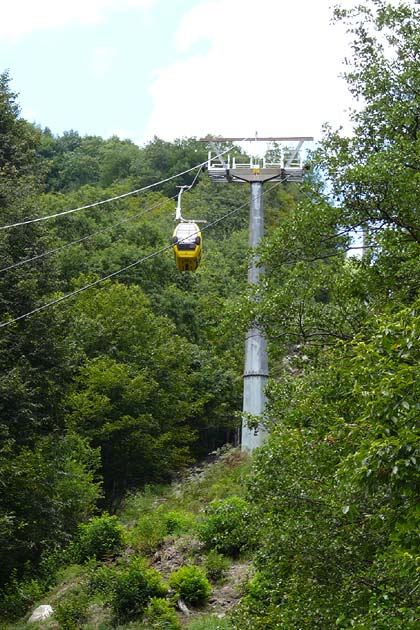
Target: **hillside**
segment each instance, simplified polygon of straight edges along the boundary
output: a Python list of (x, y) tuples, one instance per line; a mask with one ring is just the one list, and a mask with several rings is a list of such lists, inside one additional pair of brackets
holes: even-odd
[[(420, 15), (417, 3), (370, 1), (357, 8), (335, 10), (335, 19), (345, 25), (354, 45), (344, 78), (357, 101), (351, 134), (326, 126), (303, 183), (277, 182), (264, 188), (265, 236), (256, 254), (265, 271), (258, 286), (247, 287), (249, 187), (245, 184), (215, 184), (202, 167), (209, 147), (191, 137), (169, 142), (156, 138), (142, 148), (127, 140), (81, 136), (73, 130), (58, 136), (23, 119), (7, 71), (0, 76), (0, 617), (6, 627), (19, 628), (35, 603), (51, 597), (62, 628), (124, 627), (197, 628), (206, 614), (230, 612), (213, 624), (234, 630), (417, 630), (420, 626), (420, 426), (420, 225), (418, 202), (420, 195)], [(175, 483), (211, 452), (240, 441), (244, 335), (257, 323), (267, 339), (270, 371), (264, 416), (248, 422), (263, 424), (270, 437), (248, 462), (235, 450), (179, 486)], [(203, 228), (203, 257), (196, 272), (178, 272), (171, 243), (178, 185), (192, 186), (183, 196), (183, 215), (208, 221)], [(224, 142), (217, 148), (240, 157), (240, 148)], [(172, 606), (191, 597), (189, 616)], [(279, 156), (280, 147), (272, 145), (268, 157)]]
[[(168, 486), (149, 486), (143, 491), (128, 496), (116, 517), (103, 516), (93, 520), (87, 528), (82, 527), (74, 544), (59, 560), (57, 576), (49, 591), (32, 606), (50, 605), (56, 613), (40, 623), (18, 622), (1, 626), (4, 630), (41, 627), (52, 630), (58, 628), (101, 628), (158, 628), (221, 629), (230, 628), (228, 616), (242, 596), (247, 581), (252, 573), (244, 515), (246, 484), (250, 467), (250, 460), (239, 451), (229, 448), (216, 453), (206, 462), (185, 472), (184, 476)], [(177, 570), (185, 566), (197, 568), (198, 572), (189, 588), (181, 593), (174, 587), (162, 592), (154, 610), (148, 603), (149, 595), (142, 601), (140, 576), (148, 572), (138, 570), (138, 558), (167, 585)], [(214, 506), (224, 510), (224, 520), (214, 519)], [(211, 541), (205, 528), (210, 525), (219, 542)], [(201, 580), (205, 580), (208, 590), (201, 600)], [(224, 555), (217, 550), (219, 546), (229, 552)]]

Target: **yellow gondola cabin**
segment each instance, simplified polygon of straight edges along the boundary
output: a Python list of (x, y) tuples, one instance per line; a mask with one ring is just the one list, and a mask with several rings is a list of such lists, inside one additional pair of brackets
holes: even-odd
[(201, 233), (196, 223), (187, 221), (181, 221), (176, 227), (173, 234), (173, 247), (175, 254), (176, 265), (179, 271), (195, 271), (200, 262), (202, 251), (202, 238)]

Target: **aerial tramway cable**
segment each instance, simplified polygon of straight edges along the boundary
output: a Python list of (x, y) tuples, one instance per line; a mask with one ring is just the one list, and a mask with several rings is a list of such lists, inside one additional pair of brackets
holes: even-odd
[[(200, 173), (201, 169), (208, 163), (207, 162), (202, 162), (184, 171), (146, 186), (103, 200), (61, 212), (46, 216), (26, 220), (2, 226), (0, 226), (0, 230), (3, 230), (16, 227), (43, 221), (63, 216), (102, 205), (137, 194), (173, 180), (198, 168)], [(226, 149), (224, 152), (220, 153), (218, 157), (219, 157), (231, 149)]]
[[(71, 246), (79, 244), (98, 235), (113, 229), (121, 225), (141, 217), (155, 209), (160, 207), (170, 201), (176, 198), (179, 194), (176, 194), (171, 197), (166, 198), (155, 204), (147, 208), (140, 213), (133, 215), (104, 228), (86, 235), (80, 238), (67, 243), (32, 257), (22, 260), (0, 269), (0, 274), (23, 265), (37, 260), (58, 252)], [(185, 186), (185, 188), (191, 189), (194, 185), (202, 169), (202, 165), (200, 165), (199, 169), (192, 182), (189, 186)]]
[[(73, 297), (81, 293), (86, 290), (98, 285), (103, 282), (151, 259), (173, 247), (172, 243), (120, 269), (94, 281), (74, 291), (64, 295), (19, 316), (1, 323), (0, 322), (0, 329), (24, 319), (41, 311)], [(240, 210), (249, 205), (247, 201), (245, 203), (227, 213), (204, 226), (202, 230), (206, 230), (219, 223)], [(263, 195), (280, 185), (283, 181), (287, 181), (287, 177), (280, 182), (278, 182), (262, 193)]]
[(147, 208), (141, 212), (121, 220), (111, 225), (86, 235), (78, 239), (64, 244), (60, 246), (37, 255), (17, 262), (6, 267), (0, 269), (0, 273), (5, 272), (28, 263), (33, 262), (46, 256), (50, 255), (74, 245), (79, 244), (96, 236), (135, 219), (140, 218), (155, 209), (160, 207), (173, 199), (177, 198), (177, 194), (173, 196), (165, 199)]

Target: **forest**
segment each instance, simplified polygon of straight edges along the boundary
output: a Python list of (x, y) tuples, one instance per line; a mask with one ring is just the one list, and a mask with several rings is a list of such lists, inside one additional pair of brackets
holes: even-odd
[[(8, 69), (0, 73), (0, 576), (0, 627), (22, 617), (56, 582), (59, 568), (66, 564), (88, 529), (99, 523), (119, 532), (115, 520), (136, 492), (169, 483), (227, 443), (237, 447), (240, 439), (244, 334), (256, 320), (267, 337), (270, 369), (266, 412), (260, 420), (269, 431), (269, 438), (246, 465), (242, 490), (218, 483), (224, 494), (196, 527), (204, 529), (226, 508), (227, 535), (241, 540), (240, 549), (214, 543), (214, 553), (234, 557), (244, 554), (254, 569), (233, 612), (213, 628), (265, 630), (415, 630), (420, 628), (420, 377), (420, 27), (419, 3), (371, 0), (353, 9), (335, 8), (334, 19), (346, 25), (352, 40), (352, 58), (347, 60), (343, 78), (355, 100), (351, 135), (325, 124), (323, 138), (309, 157), (310, 168), (303, 183), (265, 184), (266, 235), (257, 254), (266, 271), (256, 294), (247, 284), (249, 186), (211, 182), (204, 167), (210, 145), (190, 137), (168, 142), (156, 137), (142, 148), (127, 139), (81, 136), (73, 129), (58, 136), (23, 119)], [(195, 273), (177, 271), (171, 246), (178, 186), (193, 185), (182, 197), (184, 216), (208, 221), (203, 231), (203, 260)], [(97, 627), (67, 620), (55, 628), (178, 628), (164, 591), (157, 587), (148, 594), (162, 599), (167, 614), (146, 623), (124, 614)], [(125, 559), (131, 576), (142, 570), (136, 559)], [(219, 143), (218, 150), (241, 154), (237, 146)], [(242, 530), (228, 528), (239, 509)], [(112, 602), (117, 601), (119, 578), (114, 576)]]

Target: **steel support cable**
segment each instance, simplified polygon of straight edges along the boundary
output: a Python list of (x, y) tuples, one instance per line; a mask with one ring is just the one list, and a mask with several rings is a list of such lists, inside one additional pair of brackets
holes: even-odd
[[(79, 244), (96, 236), (128, 222), (141, 217), (153, 210), (160, 207), (169, 201), (171, 201), (177, 198), (177, 193), (171, 197), (167, 198), (148, 208), (143, 211), (104, 228), (89, 234), (70, 242), (32, 257), (19, 261), (16, 263), (0, 269), (0, 273), (5, 272), (17, 267), (37, 260), (67, 248), (74, 245)], [(194, 185), (200, 174), (203, 166), (201, 165), (193, 181), (188, 188), (191, 189)]]
[(79, 244), (87, 240), (121, 225), (141, 217), (153, 210), (160, 207), (169, 201), (176, 199), (177, 195), (175, 195), (169, 198), (166, 198), (158, 203), (147, 208), (140, 213), (138, 213), (111, 225), (86, 235), (80, 238), (37, 255), (17, 262), (6, 267), (0, 269), (0, 274), (22, 265), (29, 263), (67, 248), (74, 245)]
[[(96, 280), (74, 291), (59, 297), (31, 311), (10, 320), (0, 323), (0, 328), (3, 328), (11, 324), (24, 319), (45, 309), (77, 295), (88, 289), (93, 287), (134, 267), (157, 256), (173, 247), (174, 245), (170, 244), (128, 265), (123, 268)], [(250, 204), (246, 202), (203, 227), (201, 231), (207, 230)], [(280, 184), (288, 180), (287, 177), (272, 186), (261, 194), (261, 197), (275, 188)]]
[[(59, 217), (87, 209), (100, 206), (126, 197), (131, 196), (150, 189), (177, 178), (190, 172), (198, 168), (201, 170), (207, 163), (207, 161), (198, 164), (184, 171), (146, 186), (103, 200), (61, 212), (46, 216), (26, 220), (2, 226), (0, 226), (0, 230), (3, 230), (33, 223), (47, 220)], [(216, 158), (231, 150), (227, 148), (225, 151), (219, 154)]]
[(188, 189), (190, 189), (193, 187), (201, 172), (205, 163), (202, 163), (199, 167), (197, 172), (194, 178), (192, 183), (189, 185)]
[[(177, 193), (174, 196), (167, 198), (145, 210), (141, 213), (134, 215), (102, 229), (60, 246), (37, 255), (17, 262), (4, 268), (0, 268), (0, 273), (2, 273), (23, 265), (37, 260), (67, 248), (68, 247), (78, 244), (125, 223), (143, 216), (150, 211), (163, 205), (167, 202), (177, 198)], [(188, 190), (193, 187), (201, 172), (204, 164), (201, 164), (197, 173), (194, 178), (193, 182), (189, 185)]]

